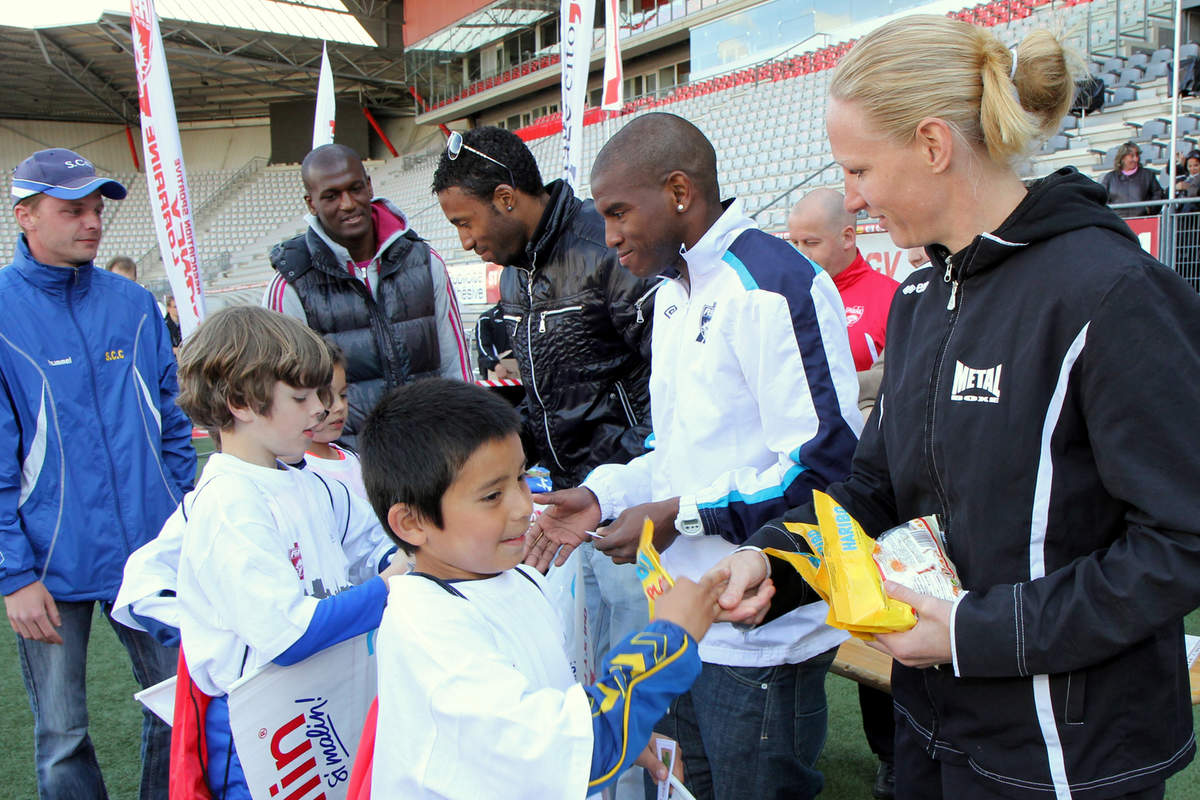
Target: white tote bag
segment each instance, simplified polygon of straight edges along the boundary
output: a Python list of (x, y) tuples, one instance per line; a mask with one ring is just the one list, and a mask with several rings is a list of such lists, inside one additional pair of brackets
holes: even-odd
[(272, 664), (234, 684), (228, 694), (229, 714), (233, 738), (253, 800), (315, 797), (323, 792), (326, 800), (344, 800), (366, 714), (377, 693), (374, 642), (375, 630), (326, 649), (288, 668)]
[(587, 613), (581, 549), (576, 548), (561, 567), (551, 567), (545, 578), (547, 598), (559, 615), (564, 630), (564, 644), (569, 664), (578, 682), (584, 685), (594, 684), (596, 680), (596, 656), (591, 639), (590, 621)]

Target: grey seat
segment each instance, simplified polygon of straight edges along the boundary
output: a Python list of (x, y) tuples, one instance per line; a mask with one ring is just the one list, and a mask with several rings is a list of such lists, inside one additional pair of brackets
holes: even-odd
[(1069, 148), (1069, 141), (1067, 137), (1057, 133), (1056, 135), (1049, 137), (1039, 150), (1044, 154), (1054, 153)]
[(1127, 86), (1121, 86), (1111, 89), (1105, 104), (1105, 108), (1111, 108), (1131, 101), (1136, 100), (1137, 94), (1134, 88)]
[(1171, 69), (1171, 63), (1168, 61), (1161, 61), (1148, 64), (1143, 79), (1144, 81), (1148, 81), (1168, 77)]
[(1102, 62), (1101, 72), (1108, 72), (1117, 73), (1124, 68), (1125, 62), (1121, 57), (1111, 57)]
[(1143, 78), (1144, 73), (1142, 69), (1137, 67), (1128, 67), (1121, 70), (1118, 76), (1116, 86), (1120, 87), (1127, 86), (1140, 82)]

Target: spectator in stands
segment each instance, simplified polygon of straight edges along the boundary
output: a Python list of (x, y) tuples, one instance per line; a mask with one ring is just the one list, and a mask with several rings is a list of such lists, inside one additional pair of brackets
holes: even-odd
[[(1192, 150), (1186, 156), (1184, 162), (1185, 174), (1176, 183), (1177, 196), (1184, 197), (1200, 197), (1200, 150)], [(1182, 210), (1189, 211), (1195, 209), (1188, 207)]]
[[(1158, 179), (1158, 172), (1142, 166), (1140, 162), (1141, 154), (1140, 146), (1132, 142), (1126, 142), (1119, 147), (1114, 159), (1114, 169), (1103, 176), (1100, 183), (1108, 190), (1108, 204), (1121, 204), (1165, 199), (1166, 195)], [(1114, 209), (1118, 215), (1125, 218), (1158, 215), (1162, 209), (1159, 205), (1152, 206), (1132, 206), (1124, 208)]]
[(137, 282), (137, 266), (135, 261), (131, 258), (127, 256), (116, 256), (109, 260), (106, 266), (107, 270), (127, 278), (132, 281)]
[(182, 336), (178, 310), (173, 294), (168, 292), (163, 297), (162, 303), (164, 310), (164, 319), (170, 338), (172, 349), (176, 356), (178, 355), (178, 349), (182, 341)]
[[(821, 188), (806, 194), (791, 210), (788, 220), (788, 230), (793, 243), (807, 256), (828, 272), (838, 290), (845, 308), (846, 324), (859, 381), (859, 409), (866, 414), (874, 407), (883, 375), (883, 369), (871, 369), (881, 360), (885, 344), (888, 313), (898, 282), (870, 267), (856, 246), (856, 215), (845, 210), (845, 197), (835, 190)], [(891, 695), (859, 683), (859, 700), (864, 732), (871, 750), (879, 760), (872, 796), (883, 800), (894, 796), (893, 739), (894, 727)]]
[[(918, 612), (912, 630), (877, 636), (877, 645), (896, 658), (891, 683), (896, 705), (896, 794), (902, 800), (949, 798), (1164, 798), (1165, 780), (1194, 758), (1195, 744), (1184, 652), (1183, 617), (1200, 604), (1200, 441), (1191, 386), (1200, 385), (1200, 296), (1145, 252), (1128, 226), (1106, 208), (1101, 188), (1068, 166), (1026, 187), (1012, 167), (1038, 135), (1054, 133), (1075, 92), (1067, 54), (1050, 32), (1034, 30), (1012, 51), (988, 29), (941, 16), (915, 15), (888, 22), (857, 41), (829, 80), (828, 132), (834, 156), (845, 172), (848, 209), (882, 217), (897, 246), (926, 246), (934, 269), (911, 276), (896, 296), (890, 327), (882, 411), (864, 429), (850, 477), (828, 491), (872, 536), (919, 515), (942, 514), (948, 549), (965, 590), (952, 604), (888, 583), (886, 591)], [(748, 550), (734, 555), (726, 606), (766, 574), (768, 559)], [(771, 559), (775, 614), (803, 600), (804, 582), (784, 562)], [(798, 542), (780, 526), (761, 529), (749, 544), (795, 549)], [(785, 514), (784, 521), (812, 521), (811, 503)]]
[[(89, 734), (85, 687), (87, 642), (97, 600), (129, 654), (138, 683), (146, 688), (176, 673), (177, 650), (113, 622), (110, 610), (131, 551), (153, 538), (194, 480), (196, 461), (190, 441), (191, 425), (176, 405), (175, 362), (152, 295), (140, 286), (94, 267), (93, 260), (101, 240), (104, 198), (124, 199), (127, 190), (116, 181), (97, 176), (91, 163), (72, 151), (58, 148), (37, 152), (14, 169), (11, 189), (20, 232), (13, 263), (0, 271), (0, 291), (7, 304), (0, 322), (0, 380), (5, 388), (0, 405), (0, 435), (7, 444), (0, 466), (0, 584), (34, 718), (35, 754), (40, 797), (58, 800), (105, 797), (104, 783)], [(160, 800), (167, 796), (170, 728), (146, 711), (142, 739), (141, 800)]]
[[(547, 540), (567, 547), (584, 541), (603, 519), (617, 517), (595, 546), (619, 561), (634, 561), (643, 518), (654, 521), (654, 540), (669, 574), (687, 577), (702, 574), (767, 520), (847, 474), (861, 419), (855, 404), (857, 390), (842, 306), (832, 279), (790, 245), (755, 228), (738, 200), (720, 200), (715, 149), (700, 130), (677, 115), (653, 113), (633, 119), (603, 147), (593, 166), (591, 187), (608, 236), (624, 267), (639, 277), (670, 276), (657, 294), (651, 379), (654, 449), (625, 465), (598, 466), (580, 487), (541, 496), (552, 505), (535, 524), (546, 536), (531, 548), (530, 562), (540, 563), (551, 548), (538, 549)], [(729, 625), (714, 626), (700, 645), (703, 672), (688, 694), (678, 699), (657, 730), (680, 741), (688, 787), (697, 798), (815, 797), (824, 782), (815, 765), (826, 736), (825, 675), (845, 634), (823, 624), (828, 608), (816, 603), (748, 636)]]
[[(649, 381), (653, 293), (658, 284), (653, 275), (635, 277), (619, 265), (617, 254), (604, 243), (604, 223), (591, 201), (581, 201), (563, 179), (544, 185), (534, 155), (515, 134), (493, 126), (453, 135), (434, 173), (432, 188), (447, 218), (457, 231), (464, 249), (505, 267), (500, 278), (500, 308), (525, 387), (525, 398), (518, 408), (523, 421), (523, 439), (530, 462), (540, 461), (549, 471), (555, 489), (576, 486), (598, 464), (625, 463), (643, 452), (650, 432)], [(588, 604), (596, 621), (593, 640), (599, 654), (646, 623), (647, 608), (634, 565), (616, 565), (589, 545), (583, 552)]]
[(470, 363), (457, 302), (444, 262), (409, 226), (406, 216), (390, 201), (374, 196), (371, 180), (354, 149), (334, 143), (313, 149), (303, 160), (301, 170), (308, 210), (306, 231), (275, 246), (269, 259), (277, 272), (264, 293), (263, 305), (301, 320), (340, 346), (346, 355), (350, 407), (343, 441), (351, 445), (364, 417), (387, 390), (419, 378), (433, 376), (470, 380)]

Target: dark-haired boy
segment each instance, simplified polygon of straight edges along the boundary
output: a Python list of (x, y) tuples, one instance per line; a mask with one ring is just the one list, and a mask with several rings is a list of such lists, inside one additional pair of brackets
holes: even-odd
[[(616, 252), (605, 244), (604, 223), (591, 200), (581, 201), (563, 179), (544, 185), (534, 156), (518, 136), (502, 128), (485, 127), (463, 132), (460, 147), (453, 142), (438, 163), (432, 187), (448, 220), (457, 229), (463, 248), (504, 267), (500, 282), (499, 317), (504, 321), (527, 395), (519, 407), (523, 422), (522, 436), (530, 461), (545, 465), (557, 490), (577, 486), (598, 464), (625, 463), (644, 452), (650, 430), (650, 347), (655, 277), (636, 277), (621, 267)], [(600, 653), (646, 622), (646, 607), (632, 564), (616, 564), (587, 545), (582, 552), (594, 650)]]
[(285, 464), (301, 461), (313, 430), (323, 419), (332, 370), (330, 350), (319, 336), (296, 320), (264, 309), (244, 306), (225, 309), (209, 317), (183, 345), (179, 359), (180, 407), (200, 426), (221, 430), (221, 452), (211, 455), (196, 488), (183, 499), (181, 515), (184, 519), (177, 580), (180, 633), (191, 679), (199, 690), (213, 698), (205, 718), (206, 778), (215, 798), (247, 800), (250, 796), (229, 729), (226, 694), (236, 679), (270, 663), (286, 666), (377, 626), (387, 597), (383, 579), (404, 569), (403, 559), (381, 571), (391, 548), (366, 504), (341, 483)]
[(379, 706), (372, 788), (373, 797), (502, 798), (580, 798), (609, 784), (644, 751), (653, 725), (674, 697), (686, 690), (700, 670), (696, 644), (713, 620), (719, 577), (700, 585), (684, 579), (657, 601), (657, 620), (623, 640), (609, 653), (596, 686), (577, 685), (568, 666), (557, 614), (544, 595), (541, 574), (520, 565), (532, 508), (517, 414), (502, 400), (477, 386), (431, 379), (394, 390), (368, 417), (360, 440), (365, 482), (373, 507), (401, 548), (415, 554), (415, 572), (393, 580), (378, 642)]

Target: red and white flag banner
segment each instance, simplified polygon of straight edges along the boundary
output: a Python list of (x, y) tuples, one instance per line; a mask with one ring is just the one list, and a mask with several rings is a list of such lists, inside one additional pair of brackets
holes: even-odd
[(313, 134), (312, 149), (328, 144), (332, 144), (334, 140), (336, 108), (332, 73), (328, 58), (326, 45), (323, 41), (322, 59), (319, 76)]
[(136, 69), (145, 167), (151, 207), (161, 256), (177, 306), (183, 336), (188, 336), (205, 316), (204, 295), (198, 263), (194, 228), (175, 109), (154, 0), (131, 0), (131, 30)]
[(605, 53), (602, 101), (602, 109), (606, 111), (619, 111), (623, 106), (623, 73), (620, 48), (619, 31), (618, 0), (603, 0), (606, 4)]
[(595, 0), (562, 0), (560, 13), (561, 27), (560, 34), (563, 142), (562, 146), (563, 164), (562, 176), (573, 188), (578, 189), (581, 183), (583, 122), (584, 108), (592, 46)]

